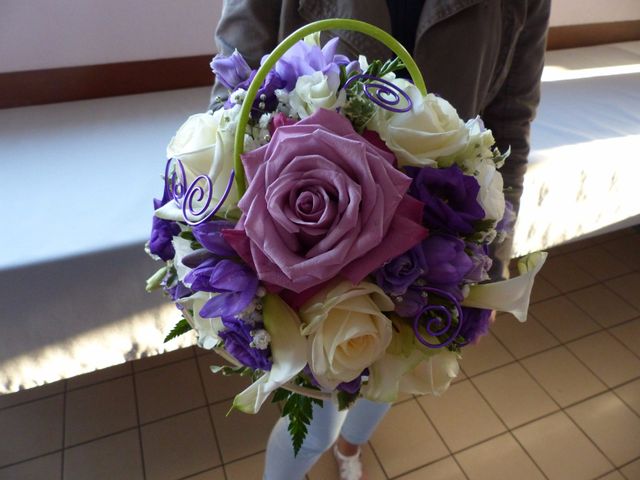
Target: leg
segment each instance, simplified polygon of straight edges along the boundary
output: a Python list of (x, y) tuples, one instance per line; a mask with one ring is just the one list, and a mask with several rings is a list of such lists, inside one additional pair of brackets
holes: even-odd
[(349, 443), (355, 445), (360, 445), (367, 442), (391, 406), (391, 404), (385, 403), (379, 403), (360, 398), (349, 411), (340, 433), (341, 437)]
[(322, 454), (336, 441), (343, 423), (347, 415), (347, 411), (338, 411), (337, 406), (330, 401), (325, 401), (322, 409), (314, 404), (313, 409), (313, 418), (308, 428), (308, 434), (297, 456), (294, 455), (291, 439), (288, 430), (288, 418), (284, 417), (279, 419), (273, 429), (268, 442), (266, 454), (264, 480), (301, 480)]

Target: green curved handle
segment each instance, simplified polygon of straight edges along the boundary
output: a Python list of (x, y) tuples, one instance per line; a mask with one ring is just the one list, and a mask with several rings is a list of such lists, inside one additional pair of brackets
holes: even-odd
[(404, 63), (416, 86), (422, 94), (426, 96), (426, 88), (424, 80), (417, 65), (408, 52), (399, 42), (388, 33), (381, 29), (365, 22), (351, 19), (327, 19), (314, 22), (302, 27), (291, 34), (280, 43), (267, 58), (258, 70), (248, 89), (242, 106), (235, 136), (234, 151), (234, 160), (235, 180), (240, 198), (245, 193), (246, 189), (245, 175), (241, 160), (241, 155), (244, 149), (244, 136), (251, 109), (259, 88), (269, 72), (280, 58), (298, 41), (311, 34), (321, 31), (338, 29), (355, 31), (369, 35), (384, 44), (396, 54)]

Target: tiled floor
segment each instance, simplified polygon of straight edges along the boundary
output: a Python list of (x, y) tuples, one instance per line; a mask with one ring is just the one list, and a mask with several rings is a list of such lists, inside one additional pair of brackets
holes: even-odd
[[(525, 480), (640, 479), (640, 233), (628, 230), (556, 248), (536, 285), (527, 324), (501, 314), (487, 337), (476, 346), (468, 348), (462, 363), (463, 372), (444, 397), (407, 397), (394, 406), (363, 452), (371, 480), (399, 479), (406, 480)], [(266, 405), (258, 417), (228, 412), (232, 395), (246, 384), (244, 379), (214, 376), (207, 367), (217, 361), (212, 354), (189, 348), (0, 398), (0, 480), (138, 480), (245, 480), (260, 479), (267, 436), (279, 412), (273, 404)], [(326, 454), (309, 474), (309, 480), (336, 480), (334, 460)]]

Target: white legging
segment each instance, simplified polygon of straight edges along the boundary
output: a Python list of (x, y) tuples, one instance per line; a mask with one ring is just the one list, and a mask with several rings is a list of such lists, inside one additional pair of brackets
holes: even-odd
[(272, 430), (268, 443), (266, 453), (264, 480), (301, 480), (324, 452), (330, 448), (340, 435), (350, 443), (360, 445), (367, 442), (390, 407), (388, 403), (376, 403), (360, 398), (349, 411), (339, 411), (337, 407), (333, 402), (325, 401), (322, 408), (314, 404), (313, 411), (313, 418), (309, 427), (307, 436), (297, 456), (294, 456), (292, 444), (288, 429), (288, 421), (287, 417), (280, 418)]

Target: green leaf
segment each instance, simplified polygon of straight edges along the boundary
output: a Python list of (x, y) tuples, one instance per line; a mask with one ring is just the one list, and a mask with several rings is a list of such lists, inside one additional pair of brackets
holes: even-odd
[(185, 333), (189, 332), (192, 328), (190, 324), (188, 323), (186, 319), (182, 318), (183, 319), (179, 320), (167, 336), (165, 337), (164, 342), (165, 343)]
[(275, 392), (272, 399), (272, 403), (277, 403), (281, 401), (287, 400), (290, 395), (291, 395), (291, 392), (283, 388), (278, 388)]
[(339, 410), (344, 410), (349, 408), (355, 401), (358, 397), (358, 393), (350, 393), (342, 391), (338, 391), (337, 395)]
[(307, 427), (311, 422), (313, 415), (313, 403), (317, 403), (310, 398), (296, 393), (290, 393), (283, 407), (282, 416), (288, 415), (289, 421), (288, 430), (292, 440), (295, 455), (296, 457), (306, 437), (308, 431)]

